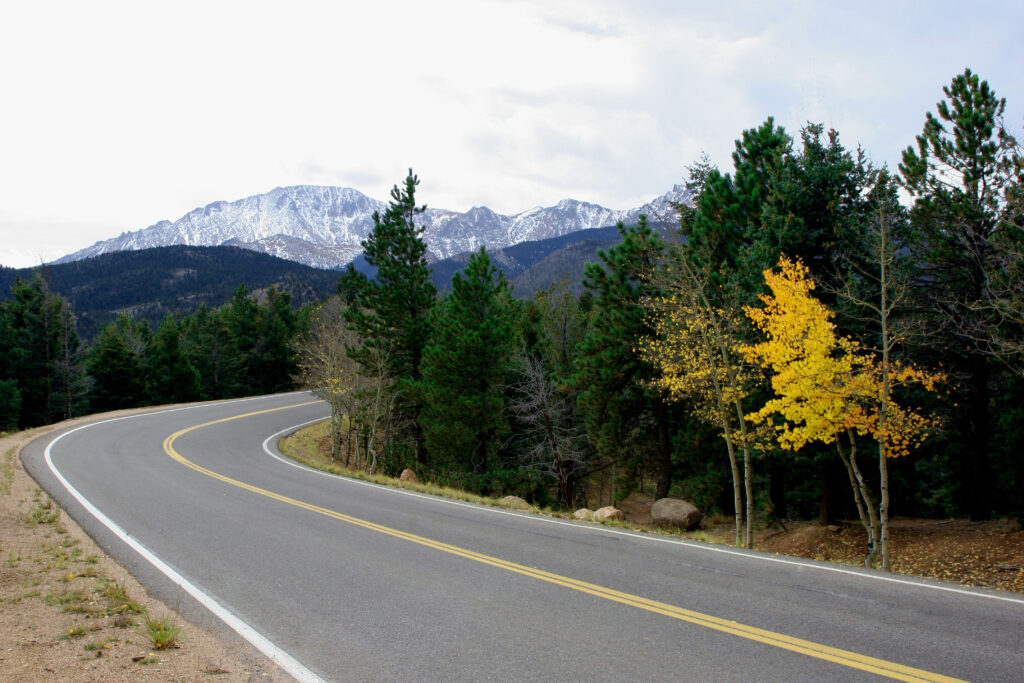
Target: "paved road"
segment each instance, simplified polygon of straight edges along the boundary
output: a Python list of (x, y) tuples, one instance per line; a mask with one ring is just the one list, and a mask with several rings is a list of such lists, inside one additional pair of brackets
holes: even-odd
[[(440, 500), (324, 475), (279, 460), (272, 435), (327, 414), (326, 407), (307, 394), (289, 394), (154, 413), (101, 423), (37, 440), (22, 452), (26, 467), (92, 536), (155, 593), (193, 618), (214, 622), (209, 609), (218, 610), (253, 642), (284, 661), (296, 677), (312, 680), (514, 680), (604, 681), (659, 680), (717, 681), (930, 680), (1024, 681), (1024, 599), (1014, 594), (965, 590), (952, 585), (912, 581), (821, 563), (799, 561)], [(100, 523), (87, 506), (94, 504), (115, 531)]]

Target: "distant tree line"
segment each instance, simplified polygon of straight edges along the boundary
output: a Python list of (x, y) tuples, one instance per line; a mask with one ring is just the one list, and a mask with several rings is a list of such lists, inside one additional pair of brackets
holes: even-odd
[(0, 356), (0, 429), (29, 428), (89, 413), (151, 405), (272, 393), (292, 388), (297, 368), (291, 341), (301, 330), (306, 313), (292, 309), (289, 296), (272, 288), (258, 298), (241, 286), (224, 306), (211, 310), (204, 306), (184, 317), (168, 314), (154, 331), (149, 324), (125, 314), (101, 329), (94, 342), (85, 346), (77, 334), (74, 311), (62, 296), (51, 291), (43, 275), (37, 272), (30, 280), (17, 279), (11, 288), (11, 298), (0, 303), (0, 341), (6, 352)]

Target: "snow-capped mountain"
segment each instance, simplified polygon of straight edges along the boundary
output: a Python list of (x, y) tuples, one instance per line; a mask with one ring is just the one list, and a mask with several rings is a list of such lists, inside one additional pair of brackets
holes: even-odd
[[(386, 210), (387, 205), (350, 188), (300, 185), (282, 188), (232, 202), (219, 201), (194, 210), (173, 222), (165, 221), (103, 241), (58, 259), (57, 263), (69, 262), (111, 252), (175, 245), (211, 246), (232, 245), (323, 268), (344, 266), (362, 252), (361, 241), (367, 238), (373, 227), (372, 212)], [(671, 203), (689, 200), (686, 189), (678, 184), (668, 193), (641, 207), (622, 212), (568, 198), (551, 207), (538, 207), (513, 215), (500, 215), (486, 207), (475, 207), (464, 213), (428, 208), (417, 220), (423, 227), (430, 260), (442, 259), (479, 248), (499, 249), (523, 242), (557, 237), (581, 230), (637, 221), (639, 214), (647, 214), (653, 220), (674, 220)]]

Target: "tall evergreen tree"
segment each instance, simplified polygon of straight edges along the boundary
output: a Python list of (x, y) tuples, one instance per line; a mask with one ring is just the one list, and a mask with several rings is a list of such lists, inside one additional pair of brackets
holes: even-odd
[(84, 388), (79, 345), (73, 312), (65, 299), (52, 291), (41, 273), (36, 272), (28, 283), (18, 278), (11, 288), (11, 298), (0, 305), (0, 334), (7, 345), (4, 351), (3, 378), (10, 383), (5, 391), (8, 420), (18, 404), (18, 425), (25, 427), (47, 424), (74, 413), (80, 404)]
[(422, 239), (423, 227), (416, 224), (415, 219), (427, 207), (415, 205), (415, 191), (419, 181), (410, 168), (403, 187), (394, 186), (388, 209), (383, 213), (373, 212), (374, 227), (368, 239), (362, 243), (368, 263), (378, 271), (372, 282), (351, 274), (350, 290), (358, 293), (355, 301), (347, 301), (350, 305), (347, 319), (360, 334), (364, 343), (363, 355), (370, 359), (386, 351), (387, 368), (402, 399), (398, 408), (411, 426), (418, 462), (425, 462), (426, 454), (423, 435), (418, 420), (422, 405), (416, 394), (416, 386), (422, 378), (421, 360), (430, 332), (430, 311), (435, 302), (436, 290), (430, 278), (430, 270), (425, 257), (426, 248)]
[(0, 431), (16, 429), (21, 411), (21, 395), (17, 382), (14, 377), (15, 367), (15, 356), (12, 352), (15, 348), (15, 331), (9, 306), (0, 304), (0, 348), (6, 349), (6, 353), (0, 353)]
[(146, 351), (144, 362), (144, 372), (149, 400), (152, 404), (176, 403), (196, 400), (199, 396), (200, 388), (200, 379), (198, 373), (182, 347), (180, 327), (172, 315), (168, 314), (154, 335)]
[(183, 347), (201, 376), (201, 399), (220, 399), (243, 395), (244, 391), (241, 382), (242, 369), (245, 358), (240, 356), (238, 345), (233, 337), (227, 321), (227, 305), (212, 312), (204, 305), (182, 320)]
[(86, 393), (88, 384), (84, 364), (85, 354), (78, 335), (76, 317), (69, 303), (59, 296), (54, 308), (57, 334), (54, 362), (54, 391), (52, 399), (51, 413), (65, 419), (69, 419), (83, 412), (87, 405)]
[(295, 313), (292, 309), (290, 295), (272, 287), (268, 290), (265, 303), (260, 306), (255, 342), (252, 357), (252, 375), (256, 380), (253, 393), (264, 394), (285, 391), (292, 387), (292, 378), (298, 370), (294, 351), (289, 342), (296, 330), (297, 321)]
[(580, 391), (579, 400), (589, 435), (600, 458), (614, 462), (626, 479), (624, 490), (635, 486), (635, 478), (647, 471), (657, 472), (657, 497), (666, 497), (672, 481), (671, 409), (661, 391), (650, 387), (655, 369), (635, 352), (640, 340), (652, 334), (651, 326), (645, 319), (644, 301), (659, 294), (651, 279), (664, 252), (663, 240), (647, 226), (646, 217), (641, 217), (637, 226), (617, 226), (623, 241), (609, 250), (599, 252), (600, 263), (587, 264), (583, 285), (594, 296), (592, 326), (580, 345), (580, 355), (574, 380)]
[(744, 131), (732, 156), (735, 169), (733, 175), (725, 174), (716, 169), (697, 169), (697, 173), (706, 178), (696, 203), (696, 211), (685, 219), (683, 226), (688, 243), (692, 246), (691, 257), (710, 261), (699, 264), (702, 270), (719, 271), (734, 285), (746, 283), (744, 288), (752, 293), (755, 287), (745, 281), (757, 281), (763, 268), (772, 263), (762, 232), (762, 219), (777, 182), (792, 154), (792, 138), (770, 118), (761, 127)]
[(917, 236), (916, 257), (922, 267), (921, 294), (942, 334), (931, 335), (953, 370), (965, 381), (959, 398), (967, 407), (957, 412), (960, 461), (961, 505), (975, 520), (991, 515), (991, 492), (994, 480), (988, 453), (991, 443), (990, 401), (993, 370), (987, 348), (993, 322), (985, 302), (986, 284), (995, 275), (995, 241), (1011, 187), (1020, 186), (1024, 165), (1015, 139), (1003, 126), (1005, 99), (997, 97), (989, 85), (968, 68), (943, 89), (946, 98), (936, 104), (936, 114), (927, 113), (922, 134), (917, 137), (917, 146), (905, 149), (900, 167), (904, 186), (915, 200), (911, 216)]
[(464, 270), (453, 277), (451, 294), (435, 310), (431, 318), (433, 333), (423, 353), (421, 392), (423, 404), (420, 420), (431, 461), (442, 468), (485, 474), (494, 467), (497, 453), (507, 429), (504, 405), (504, 390), (509, 378), (511, 357), (518, 344), (515, 333), (516, 306), (504, 274), (493, 265), (485, 250), (481, 248), (469, 260)]
[(226, 378), (225, 385), (229, 396), (253, 395), (260, 392), (255, 389), (260, 381), (254, 362), (255, 347), (259, 338), (259, 324), (260, 312), (258, 303), (249, 293), (248, 288), (242, 285), (234, 293), (230, 301), (219, 311), (226, 333), (224, 341), (231, 356), (231, 371)]
[(87, 356), (86, 365), (92, 383), (89, 392), (89, 405), (92, 412), (101, 412), (142, 405), (145, 400), (145, 387), (143, 382), (142, 359), (138, 342), (135, 321), (127, 315), (122, 315), (117, 321), (102, 328)]

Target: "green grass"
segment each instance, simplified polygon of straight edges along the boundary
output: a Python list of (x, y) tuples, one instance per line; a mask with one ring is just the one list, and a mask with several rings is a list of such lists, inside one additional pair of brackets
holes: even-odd
[(126, 613), (117, 615), (112, 624), (116, 628), (128, 629), (136, 627), (138, 622)]
[(45, 524), (54, 525), (60, 519), (60, 509), (48, 498), (42, 499), (37, 495), (35, 498), (35, 504), (31, 510), (23, 515), (23, 521), (29, 527), (34, 527), (40, 524)]
[(65, 611), (78, 611), (76, 607), (89, 602), (88, 596), (81, 590), (65, 591), (59, 594), (51, 592), (44, 597), (44, 601), (47, 605), (54, 606), (63, 606)]
[(101, 656), (102, 652), (109, 649), (112, 647), (111, 643), (118, 642), (117, 638), (110, 637), (99, 641), (85, 644), (83, 647), (84, 651), (96, 652), (97, 656)]
[[(348, 469), (337, 464), (331, 464), (319, 455), (318, 444), (326, 433), (328, 427), (327, 423), (319, 423), (298, 431), (293, 435), (281, 441), (280, 446), (282, 452), (295, 461), (316, 469), (338, 475), (382, 485), (405, 489), (431, 495), (490, 506), (508, 508), (513, 507), (496, 498), (478, 495), (458, 489), (438, 485), (430, 482), (422, 483), (407, 482), (380, 474)], [(550, 510), (544, 509), (545, 514), (555, 514)]]
[(60, 637), (63, 639), (68, 639), (82, 637), (87, 633), (89, 629), (83, 625), (77, 624), (79, 625), (74, 625), (68, 629), (69, 630)]
[(176, 621), (169, 615), (156, 619), (147, 615), (145, 622), (146, 629), (153, 647), (157, 650), (162, 650), (178, 646), (181, 634), (181, 630)]
[(143, 614), (146, 610), (141, 604), (131, 599), (127, 592), (124, 582), (119, 582), (108, 580), (101, 581), (100, 594), (107, 599), (109, 606), (107, 612), (113, 614)]

